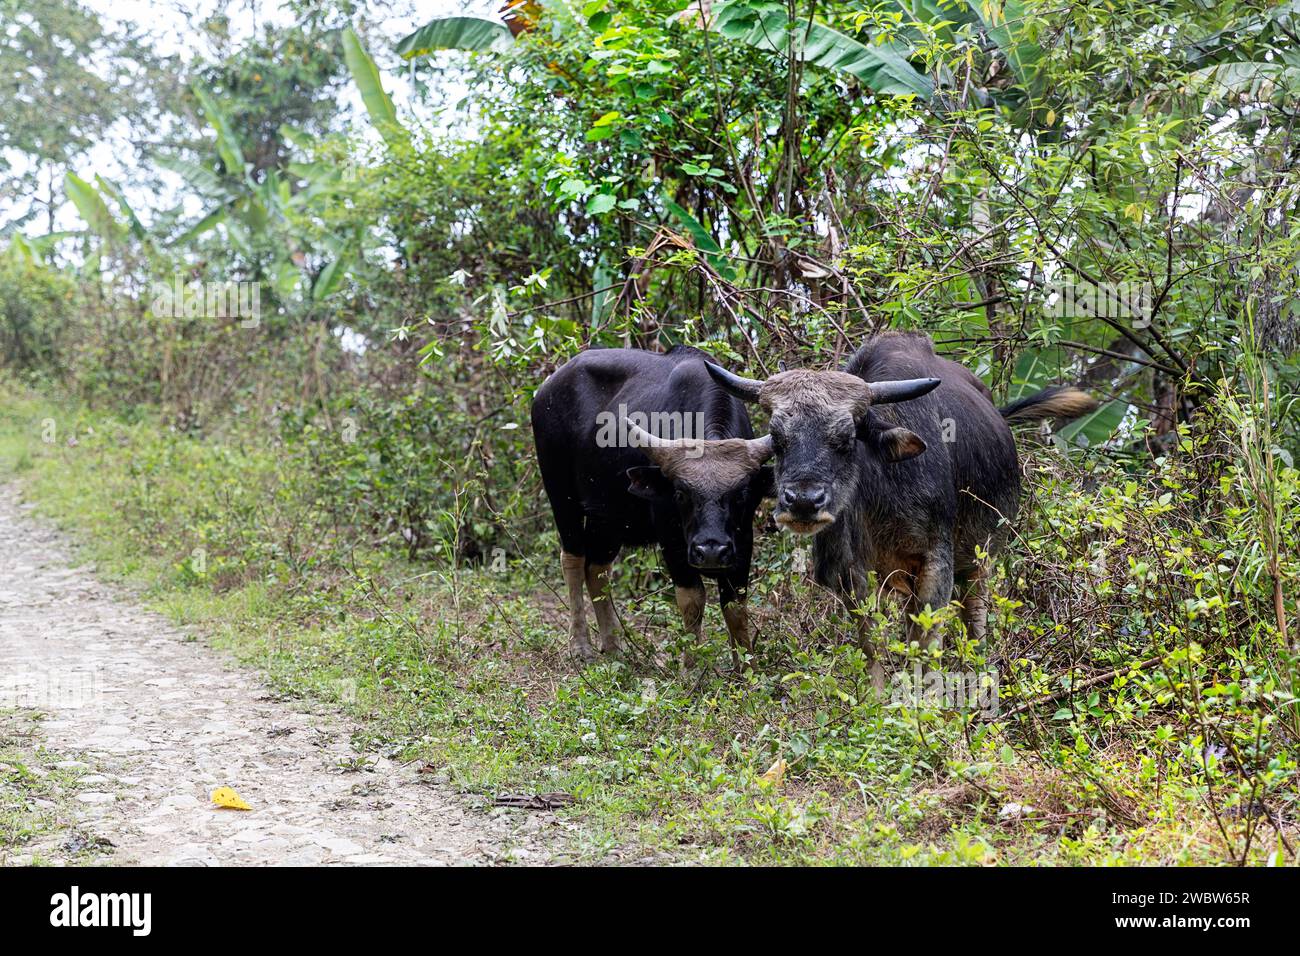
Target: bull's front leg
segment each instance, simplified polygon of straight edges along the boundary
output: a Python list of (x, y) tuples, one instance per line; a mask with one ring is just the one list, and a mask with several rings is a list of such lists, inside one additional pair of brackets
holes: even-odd
[(872, 685), (879, 694), (884, 692), (886, 684), (885, 666), (875, 631), (875, 621), (871, 611), (879, 597), (869, 588), (870, 580), (864, 566), (860, 564), (855, 566), (848, 572), (846, 589), (843, 593), (856, 627), (857, 644), (867, 661), (868, 671)]
[(933, 549), (927, 554), (917, 575), (907, 607), (908, 618), (905, 638), (908, 643), (916, 642), (936, 650), (942, 648), (942, 634), (937, 630), (927, 631), (911, 619), (926, 608), (937, 611), (947, 606), (953, 598), (954, 576), (953, 556), (950, 545)]
[(988, 575), (984, 567), (976, 567), (958, 587), (962, 605), (961, 618), (966, 628), (968, 637), (976, 641), (983, 641), (986, 635), (989, 597)]
[(740, 572), (719, 578), (719, 592), (723, 615), (728, 631), (734, 664), (739, 667), (738, 649), (752, 650), (752, 639), (750, 634), (747, 601), (748, 571)]
[(586, 560), (584, 556), (562, 551), (562, 568), (567, 590), (570, 617), (569, 628), (570, 652), (583, 660), (591, 660), (594, 656), (588, 634), (584, 589)]
[[(676, 602), (684, 627), (692, 636), (696, 645), (703, 641), (703, 620), (706, 598), (702, 577), (673, 549), (665, 547), (664, 552), (665, 566), (674, 585)], [(694, 657), (689, 650), (683, 653), (682, 666), (687, 669), (694, 667)]]
[(706, 594), (702, 581), (697, 579), (695, 582), (675, 583), (675, 597), (677, 606), (682, 618), (685, 629), (699, 641), (703, 640), (703, 617), (706, 601)]
[(622, 649), (617, 616), (614, 609), (609, 579), (612, 563), (595, 564), (589, 562), (586, 567), (586, 582), (597, 621), (597, 633), (600, 651), (604, 653), (615, 653)]
[(872, 683), (877, 691), (883, 691), (885, 686), (885, 671), (875, 639), (872, 616), (868, 612), (878, 598), (869, 586), (868, 569), (872, 567), (876, 555), (864, 528), (856, 538), (852, 523), (841, 521), (814, 537), (813, 545), (814, 577), (817, 583), (831, 590), (840, 598), (856, 631), (856, 642), (866, 658)]

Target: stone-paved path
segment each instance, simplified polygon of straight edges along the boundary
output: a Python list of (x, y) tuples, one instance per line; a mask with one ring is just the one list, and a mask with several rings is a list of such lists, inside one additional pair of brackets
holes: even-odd
[[(0, 707), (32, 708), (46, 715), (39, 725), (44, 746), (69, 757), (64, 768), (81, 773), (73, 798), (78, 828), (111, 841), (115, 849), (95, 862), (164, 865), (393, 864), (461, 865), (514, 861), (533, 864), (550, 862), (561, 831), (553, 813), (476, 808), (437, 776), (353, 750), (349, 723), (333, 712), (312, 711), (277, 700), (250, 674), (100, 582), (85, 568), (72, 567), (68, 546), (57, 532), (28, 516), (13, 486), (0, 486)], [(212, 790), (232, 786), (254, 809), (249, 812), (216, 809), (209, 799)]]

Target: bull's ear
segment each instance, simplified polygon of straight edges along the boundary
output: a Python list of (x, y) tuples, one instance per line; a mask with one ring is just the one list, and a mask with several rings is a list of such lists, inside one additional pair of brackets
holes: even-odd
[(900, 426), (881, 430), (873, 430), (870, 438), (888, 462), (900, 462), (916, 457), (926, 450), (926, 444), (918, 435), (907, 429)]
[(768, 464), (760, 467), (751, 480), (751, 485), (756, 501), (775, 497), (775, 475), (774, 468)]
[(627, 470), (627, 476), (630, 482), (628, 490), (630, 494), (648, 500), (653, 500), (670, 497), (673, 492), (672, 482), (664, 475), (658, 466), (635, 466)]

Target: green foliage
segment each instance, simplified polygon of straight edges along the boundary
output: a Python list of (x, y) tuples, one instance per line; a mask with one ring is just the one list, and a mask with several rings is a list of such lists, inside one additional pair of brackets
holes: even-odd
[(361, 44), (355, 32), (349, 27), (343, 31), (343, 46), (346, 63), (361, 93), (365, 107), (373, 124), (390, 144), (400, 141), (402, 131), (391, 99), (383, 88), (382, 81), (374, 62)]
[(413, 558), (479, 561), (496, 546), (531, 547), (546, 524), (534, 510), (535, 499), (525, 491), (535, 479), (518, 422), (528, 415), (523, 404), (487, 409), (474, 389), (441, 373), (435, 368), (416, 391), (389, 397), (365, 391), (335, 401), (329, 423), (285, 420), (283, 433), (291, 446), (308, 456), (311, 472), (320, 476), (317, 500), (332, 513), (334, 525), (351, 527)]
[[(395, 104), (379, 32), (351, 8), (290, 8), (299, 21), (216, 46), (176, 76), (175, 132), (150, 143), (148, 169), (180, 175), (190, 202), (153, 210), (131, 188), (67, 168), (103, 132), (77, 126), (59, 140), (23, 105), (0, 132), (59, 176), (89, 231), (35, 235), (27, 212), (0, 255), (5, 366), (116, 415), (74, 410), (76, 444), (34, 442), (35, 411), (11, 395), (14, 460), (49, 500), (114, 541), (118, 565), (149, 568), (160, 594), (179, 609), (241, 607), (227, 637), (294, 688), (324, 693), (343, 674), (363, 685), (373, 733), (395, 748), (448, 765), (468, 785), (572, 789), (589, 819), (636, 821), (652, 839), (713, 860), (901, 862), (1257, 862), (1290, 859), (1300, 718), (1295, 657), (1300, 369), (1296, 276), (1293, 5), (928, 1), (880, 3), (516, 3), (508, 26), (469, 18), (436, 19), (395, 44), (417, 96)], [(1103, 398), (1100, 409), (1043, 437), (1021, 431), (1028, 498), (995, 578), (991, 639), (974, 646), (945, 607), (918, 622), (945, 635), (944, 656), (900, 644), (888, 604), (855, 609), (892, 666), (998, 672), (1002, 714), (911, 704), (877, 693), (847, 612), (803, 579), (791, 541), (761, 534), (753, 596), (759, 649), (735, 671), (711, 640), (698, 676), (669, 665), (686, 647), (649, 555), (625, 556), (617, 584), (634, 644), (629, 658), (580, 672), (565, 661), (551, 531), (528, 443), (527, 403), (547, 373), (583, 346), (699, 344), (738, 370), (836, 366), (874, 330), (923, 329), (1005, 400), (1071, 381)], [(112, 46), (83, 12), (55, 7), (0, 40), (6, 63), (28, 46), (58, 75), (75, 77)], [(153, 309), (150, 291), (175, 276), (259, 282), (264, 312), (258, 328)], [(430, 116), (422, 92), (466, 87), (462, 111)], [(348, 118), (336, 107), (346, 81), (360, 92), (366, 115)], [(202, 575), (187, 562), (195, 546), (212, 556)], [(763, 775), (779, 758), (788, 764), (784, 784)], [(438, 49), (474, 49), (474, 57), (429, 58)], [(49, 41), (82, 23), (79, 43)]]
[(347, 79), (339, 30), (329, 22), (333, 10), (320, 7), (316, 15), (284, 27), (268, 23), (237, 46), (212, 20), (204, 24), (205, 31), (216, 34), (227, 53), (221, 59), (199, 64), (191, 81), (191, 95), (202, 105), (195, 86), (204, 91), (209, 102), (217, 98), (229, 128), (237, 133), (236, 146), (255, 171), (283, 168), (287, 158), (286, 125), (315, 138), (333, 130), (340, 93)]
[(245, 164), (242, 149), (230, 122), (211, 94), (201, 85), (197, 83), (191, 89), (202, 107), (204, 116), (217, 133), (217, 151), (227, 176), (242, 178), (245, 173)]
[(933, 82), (908, 63), (909, 49), (904, 45), (888, 41), (869, 45), (861, 43), (815, 20), (791, 19), (789, 9), (782, 4), (749, 0), (731, 0), (717, 5), (713, 28), (726, 37), (760, 49), (795, 58), (824, 69), (842, 71), (860, 80), (870, 89), (881, 93), (907, 95), (928, 99), (933, 90)]
[(119, 236), (120, 228), (104, 200), (94, 188), (71, 171), (65, 174), (65, 189), (82, 217), (88, 224), (92, 232), (106, 241), (115, 241)]
[(69, 278), (21, 257), (0, 255), (0, 353), (5, 367), (23, 373), (55, 377), (65, 368), (71, 320), (83, 302), (77, 284)]
[[(837, 634), (836, 613), (811, 586), (779, 568), (791, 557), (780, 538), (762, 541), (755, 606), (762, 640), (738, 671), (714, 640), (700, 648), (704, 671), (682, 672), (671, 662), (684, 644), (672, 614), (654, 599), (632, 600), (636, 563), (624, 566), (615, 585), (633, 649), (624, 659), (575, 672), (564, 657), (564, 609), (537, 597), (553, 574), (554, 555), (502, 539), (503, 566), (457, 551), (454, 534), (433, 533), (443, 546), (417, 565), (393, 560), (347, 529), (346, 507), (432, 478), (418, 454), (420, 408), (376, 410), (376, 417), (406, 418), (387, 435), (349, 441), (318, 429), (239, 435), (235, 445), (34, 402), (9, 393), (0, 407), (0, 463), (24, 460), (28, 485), (47, 511), (92, 531), (93, 556), (107, 569), (133, 576), (171, 613), (266, 668), (283, 689), (336, 702), (339, 680), (357, 689), (352, 706), (375, 746), (443, 768), (467, 789), (570, 791), (578, 818), (676, 857), (714, 862), (995, 863), (1257, 863), (1283, 859), (1269, 820), (1289, 818), (1295, 805), (1298, 661), (1268, 619), (1266, 563), (1248, 528), (1252, 491), (1238, 467), (1207, 456), (1214, 434), (1195, 434), (1148, 479), (1090, 487), (1069, 462), (1046, 449), (1036, 456), (1023, 547), (995, 611), (998, 641), (979, 648), (950, 632), (948, 668), (1000, 669), (1000, 712), (926, 704), (874, 691), (868, 657)], [(1287, 576), (1296, 574), (1300, 472), (1279, 472)], [(348, 487), (327, 469), (347, 469), (343, 448), (384, 460), (350, 474), (371, 484)], [(894, 645), (896, 667), (921, 667), (925, 651)], [(57, 421), (60, 441), (41, 441), (41, 421)], [(461, 472), (462, 496), (484, 486)], [(933, 625), (953, 629), (950, 614), (937, 614)], [(881, 612), (881, 637), (897, 631)], [(1084, 685), (1083, 673), (1112, 675)]]
[(510, 30), (502, 23), (476, 17), (453, 16), (435, 18), (401, 40), (396, 47), (396, 51), (403, 59), (410, 59), (441, 50), (481, 51), (489, 49), (494, 45), (510, 37)]
[(41, 216), (52, 232), (54, 216), (53, 185), (70, 166), (106, 136), (116, 121), (139, 118), (140, 89), (153, 57), (126, 32), (106, 27), (95, 14), (73, 0), (54, 0), (37, 4), (5, 0), (0, 5), (0, 76), (4, 76), (4, 115), (0, 125), (0, 175), (7, 181), (0, 192), (17, 205), (5, 211), (21, 224)]

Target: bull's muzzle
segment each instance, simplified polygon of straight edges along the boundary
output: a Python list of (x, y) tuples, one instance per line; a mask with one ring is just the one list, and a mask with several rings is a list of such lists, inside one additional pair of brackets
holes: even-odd
[(789, 484), (780, 491), (777, 508), (774, 517), (780, 526), (797, 534), (814, 534), (834, 521), (834, 517), (827, 511), (830, 495), (827, 487), (819, 483)]
[(703, 570), (723, 570), (731, 567), (735, 559), (735, 548), (731, 542), (723, 540), (705, 540), (701, 541), (693, 541), (688, 548), (688, 560), (693, 567)]

